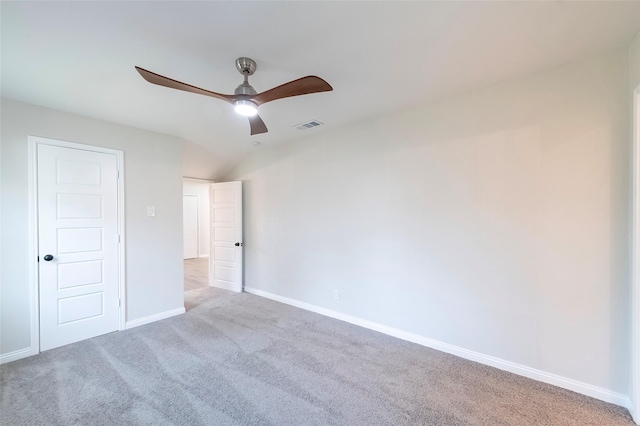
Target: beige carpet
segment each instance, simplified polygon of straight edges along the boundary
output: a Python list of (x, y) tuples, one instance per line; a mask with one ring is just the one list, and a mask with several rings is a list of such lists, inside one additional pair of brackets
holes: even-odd
[(245, 293), (241, 294), (209, 288), (186, 292), (189, 309), (186, 314), (130, 330), (114, 333), (56, 349), (0, 367), (1, 396), (0, 423), (4, 425), (125, 425), (129, 424), (162, 425), (582, 425), (632, 425), (629, 413), (622, 408), (352, 325)]

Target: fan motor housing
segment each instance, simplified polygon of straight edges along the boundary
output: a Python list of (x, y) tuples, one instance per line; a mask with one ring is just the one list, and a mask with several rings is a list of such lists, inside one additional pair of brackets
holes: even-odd
[(247, 82), (245, 82), (241, 84), (235, 89), (234, 95), (240, 95), (255, 96), (257, 93), (253, 87)]

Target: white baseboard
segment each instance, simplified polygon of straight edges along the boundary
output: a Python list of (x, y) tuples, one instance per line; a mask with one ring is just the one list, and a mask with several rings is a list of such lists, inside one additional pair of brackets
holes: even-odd
[(24, 358), (35, 355), (39, 353), (37, 349), (32, 347), (29, 347), (4, 354), (0, 355), (0, 364), (4, 364)]
[(640, 411), (636, 409), (638, 407), (636, 407), (631, 399), (630, 398), (628, 404), (627, 408), (632, 416), (633, 420), (634, 420), (635, 424), (640, 425)]
[(631, 411), (631, 401), (628, 396), (575, 380), (498, 358), (408, 332), (314, 305), (292, 299), (249, 287), (244, 287), (246, 292), (340, 320), (434, 349), (529, 378), (563, 388), (627, 408)]
[(199, 255), (198, 258), (207, 258), (211, 257), (207, 254), (203, 255)]
[[(182, 307), (138, 319), (126, 322), (125, 325), (125, 329), (128, 329), (143, 325), (185, 313), (186, 311), (184, 307)], [(0, 355), (0, 364), (8, 363), (20, 359), (38, 354), (40, 352), (35, 348), (30, 347)]]
[(125, 325), (125, 329), (129, 329), (147, 324), (164, 319), (172, 317), (177, 315), (184, 314), (186, 311), (184, 307), (181, 307), (167, 311), (126, 322)]

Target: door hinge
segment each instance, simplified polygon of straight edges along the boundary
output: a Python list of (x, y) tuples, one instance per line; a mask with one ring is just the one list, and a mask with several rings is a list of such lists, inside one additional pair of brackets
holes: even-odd
[(117, 179), (120, 179), (120, 175), (119, 170), (116, 170), (116, 175)]
[(37, 262), (39, 262), (39, 256), (37, 256)]
[(121, 307), (121, 299), (118, 299), (118, 307)]
[(117, 236), (117, 243), (120, 243), (121, 241), (121, 237), (119, 233)]

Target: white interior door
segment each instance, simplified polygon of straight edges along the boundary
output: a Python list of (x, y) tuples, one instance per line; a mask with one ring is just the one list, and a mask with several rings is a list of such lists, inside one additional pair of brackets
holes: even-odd
[(242, 246), (242, 182), (215, 183), (211, 185), (211, 241), (210, 264), (210, 285), (221, 288), (241, 292), (243, 287)]
[(199, 245), (198, 236), (199, 232), (198, 221), (198, 197), (191, 195), (183, 195), (183, 227), (184, 249), (184, 259), (198, 258), (198, 243)]
[(116, 155), (40, 144), (37, 149), (38, 235), (39, 262), (40, 322), (40, 350), (46, 350), (117, 330), (119, 326), (118, 231), (118, 175)]

